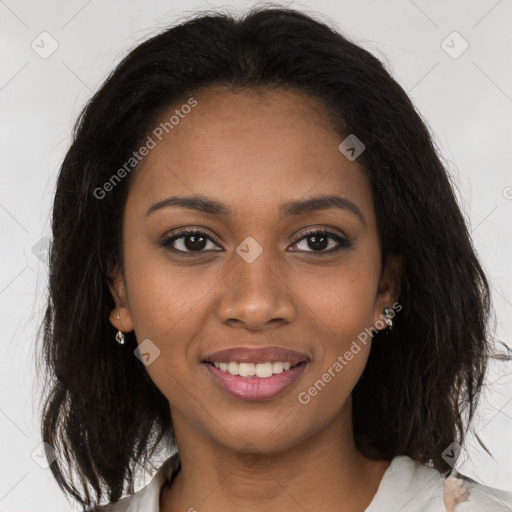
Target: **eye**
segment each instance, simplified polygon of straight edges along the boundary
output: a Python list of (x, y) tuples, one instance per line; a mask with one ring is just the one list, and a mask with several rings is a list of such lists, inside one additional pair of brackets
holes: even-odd
[[(348, 248), (352, 246), (352, 242), (337, 234), (326, 230), (315, 230), (307, 233), (297, 242), (291, 247), (298, 246), (300, 251), (310, 252), (322, 254), (330, 254), (338, 251), (344, 248)], [(301, 242), (303, 246), (306, 245), (312, 249), (311, 251), (300, 247)], [(336, 242), (332, 245), (329, 245), (331, 240), (331, 242)], [(303, 241), (307, 240), (307, 242), (303, 242)], [(330, 250), (324, 250), (328, 248)]]
[[(214, 239), (202, 231), (188, 228), (166, 238), (161, 242), (161, 246), (176, 253), (189, 254), (197, 253), (198, 254), (211, 251), (222, 251), (221, 248), (214, 249), (217, 245)], [(311, 252), (319, 254), (330, 254), (344, 248), (348, 248), (352, 246), (352, 242), (337, 234), (326, 230), (314, 230), (308, 232), (291, 247), (298, 247), (299, 251)], [(305, 244), (312, 250), (299, 247)], [(210, 242), (214, 247), (207, 248)]]
[[(202, 231), (191, 229), (187, 229), (181, 231), (173, 236), (167, 237), (161, 242), (161, 246), (177, 253), (198, 253), (205, 252), (209, 242), (216, 245), (213, 239), (208, 235)], [(217, 251), (220, 249), (212, 249)]]

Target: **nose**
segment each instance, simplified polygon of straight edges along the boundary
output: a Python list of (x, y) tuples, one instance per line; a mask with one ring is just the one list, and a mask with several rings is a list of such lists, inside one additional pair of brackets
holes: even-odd
[(233, 265), (223, 281), (220, 291), (220, 299), (217, 312), (217, 316), (221, 322), (233, 327), (238, 327), (253, 331), (264, 330), (275, 327), (280, 324), (291, 323), (297, 316), (297, 299), (287, 282), (287, 273), (283, 266), (271, 258), (270, 251), (264, 251), (256, 260), (249, 263), (239, 256), (235, 255)]

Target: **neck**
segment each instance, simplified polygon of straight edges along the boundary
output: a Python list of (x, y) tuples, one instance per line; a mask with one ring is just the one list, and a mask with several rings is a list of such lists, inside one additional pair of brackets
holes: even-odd
[(284, 512), (302, 510), (313, 510), (364, 511), (373, 498), (390, 461), (373, 461), (362, 456), (355, 447), (351, 425), (351, 415), (344, 414), (326, 428), (291, 448), (264, 453), (247, 451), (242, 452), (214, 443), (188, 428), (188, 435), (180, 436), (182, 430), (179, 420), (175, 425), (182, 468), (174, 480), (172, 487), (163, 489), (160, 498), (160, 508), (161, 512), (190, 511), (212, 512), (221, 510), (225, 512), (240, 511), (254, 512), (273, 508)]

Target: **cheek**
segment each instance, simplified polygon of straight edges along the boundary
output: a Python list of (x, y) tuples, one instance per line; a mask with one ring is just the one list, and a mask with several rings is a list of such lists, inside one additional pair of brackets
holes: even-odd
[(126, 259), (126, 278), (130, 301), (130, 312), (140, 351), (148, 338), (154, 346), (149, 345), (157, 355), (146, 367), (149, 376), (166, 397), (171, 405), (175, 406), (180, 410), (187, 410), (191, 399), (190, 394), (191, 385), (190, 376), (190, 369), (198, 364), (191, 349), (195, 337), (200, 337), (201, 327), (204, 323), (204, 303), (208, 300), (207, 291), (212, 289), (215, 282), (202, 275), (192, 279), (191, 272), (201, 273), (198, 268), (194, 270), (176, 267), (155, 258), (145, 258)]
[(371, 326), (371, 309), (366, 304), (357, 301), (357, 296), (352, 302), (346, 295), (335, 308), (327, 306), (321, 309), (322, 313), (318, 318), (318, 330), (322, 331), (323, 335), (317, 338), (318, 343), (315, 351), (317, 358), (310, 366), (307, 377), (298, 392), (297, 399), (302, 411), (301, 416), (305, 420), (312, 417), (316, 418), (315, 423), (327, 423), (335, 412), (340, 410), (344, 407), (366, 366), (371, 346), (372, 336), (368, 326)]
[(305, 402), (314, 397), (314, 407), (320, 415), (329, 401), (332, 407), (334, 403), (343, 404), (365, 368), (371, 345), (371, 334), (378, 281), (378, 260), (359, 254), (355, 254), (342, 265), (325, 270), (321, 273), (315, 272), (314, 276), (303, 275), (300, 294), (311, 323), (310, 328), (315, 334), (315, 364), (311, 365), (311, 371), (307, 382), (310, 387), (303, 389), (306, 393)]
[(294, 289), (301, 299), (309, 313), (310, 319), (318, 324), (317, 329), (330, 340), (326, 347), (330, 351), (339, 350), (366, 329), (372, 326), (378, 285), (378, 260), (354, 253), (343, 264), (319, 270), (302, 271), (300, 285)]
[(130, 312), (136, 333), (139, 340), (146, 338), (163, 341), (170, 337), (179, 340), (179, 333), (185, 328), (197, 322), (197, 317), (201, 310), (201, 301), (207, 292), (214, 285), (214, 281), (208, 277), (211, 273), (203, 272), (197, 267), (183, 267), (172, 265), (162, 256), (155, 257), (155, 253), (150, 253), (144, 250), (135, 249), (127, 256), (125, 265), (127, 286), (129, 292), (130, 306)]

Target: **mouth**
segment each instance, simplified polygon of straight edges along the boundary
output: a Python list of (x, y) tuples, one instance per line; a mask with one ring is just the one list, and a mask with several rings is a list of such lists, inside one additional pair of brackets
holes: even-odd
[(310, 359), (307, 354), (277, 347), (251, 348), (240, 347), (213, 353), (207, 356), (202, 362), (217, 385), (231, 396), (239, 399), (256, 401), (272, 399), (283, 393), (296, 382), (308, 364)]

